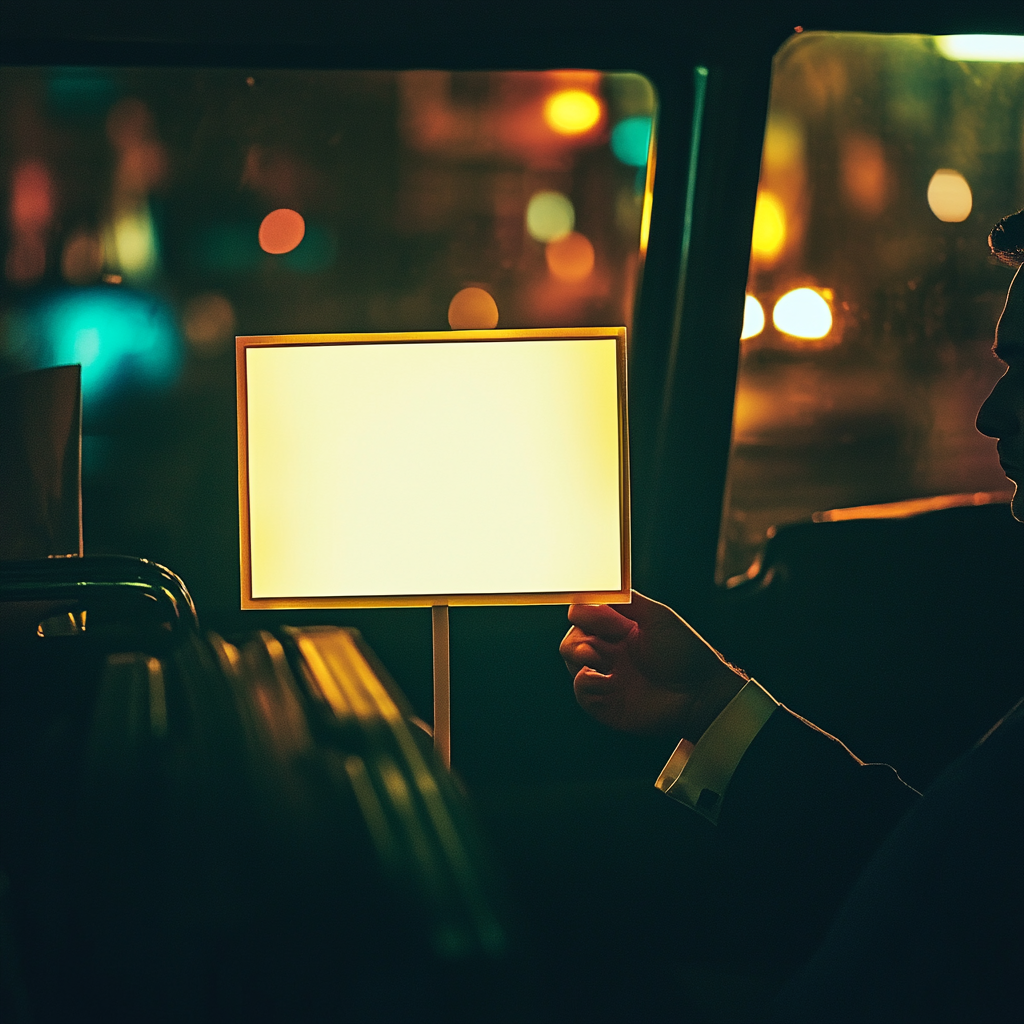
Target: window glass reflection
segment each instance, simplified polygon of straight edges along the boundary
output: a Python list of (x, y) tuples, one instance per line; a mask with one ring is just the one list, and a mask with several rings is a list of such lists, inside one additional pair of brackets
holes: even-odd
[(771, 527), (839, 508), (958, 494), (1003, 493), (1008, 487), (995, 459), (994, 443), (974, 430), (976, 410), (1001, 371), (989, 348), (1011, 274), (989, 256), (985, 240), (992, 225), (1024, 201), (1024, 62), (1019, 37), (882, 36), (807, 32), (790, 40), (776, 57), (754, 224), (718, 581), (745, 575)]
[(426, 330), (463, 326), (534, 327), (630, 324), (638, 273), (655, 96), (641, 75), (572, 71), (487, 73), (58, 68), (1, 68), (0, 73), (0, 374), (67, 361), (83, 364), (85, 550), (141, 553), (175, 567), (199, 596), (231, 607), (238, 601), (233, 339), (236, 334)]

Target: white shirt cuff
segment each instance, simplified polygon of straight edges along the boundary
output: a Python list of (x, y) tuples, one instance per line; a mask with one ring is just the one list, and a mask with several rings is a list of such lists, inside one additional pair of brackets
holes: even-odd
[(780, 704), (754, 680), (750, 680), (719, 714), (695, 745), (686, 740), (681, 740), (654, 784), (667, 795), (690, 807), (715, 824), (729, 783), (740, 761), (752, 741)]

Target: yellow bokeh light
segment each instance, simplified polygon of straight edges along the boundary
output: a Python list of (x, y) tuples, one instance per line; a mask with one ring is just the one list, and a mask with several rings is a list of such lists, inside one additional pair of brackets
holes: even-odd
[(752, 252), (754, 256), (767, 261), (774, 260), (780, 253), (786, 240), (786, 223), (785, 210), (780, 200), (771, 191), (759, 190), (756, 204), (752, 240)]
[(119, 269), (127, 276), (143, 279), (151, 275), (157, 268), (158, 258), (155, 229), (148, 205), (119, 211), (115, 216), (112, 227), (112, 246)]
[(941, 221), (949, 223), (963, 222), (970, 214), (973, 204), (973, 198), (970, 186), (962, 174), (953, 169), (939, 169), (933, 175), (927, 188), (927, 202), (934, 215)]
[(575, 223), (575, 210), (570, 199), (562, 193), (554, 191), (541, 191), (534, 194), (530, 199), (527, 207), (525, 220), (528, 234), (536, 241), (544, 243), (555, 241), (567, 235), (573, 230)]
[(952, 60), (993, 62), (1024, 62), (1024, 35), (995, 35), (975, 34), (942, 36), (936, 38), (936, 47), (943, 56)]
[(773, 312), (773, 323), (780, 332), (796, 338), (815, 340), (823, 338), (830, 332), (833, 322), (831, 310), (828, 303), (821, 293), (809, 287), (801, 287), (786, 293), (776, 303)]
[(765, 324), (765, 318), (763, 308), (760, 303), (754, 296), (747, 294), (745, 298), (743, 321), (741, 336), (741, 341), (758, 335), (763, 331)]
[(565, 135), (575, 135), (584, 133), (594, 128), (601, 119), (602, 111), (601, 103), (592, 93), (579, 89), (567, 89), (555, 93), (548, 97), (544, 106), (544, 118), (549, 127), (557, 133)]
[(799, 163), (804, 158), (804, 134), (799, 122), (773, 112), (769, 119), (765, 134), (762, 160), (766, 169), (785, 172)]

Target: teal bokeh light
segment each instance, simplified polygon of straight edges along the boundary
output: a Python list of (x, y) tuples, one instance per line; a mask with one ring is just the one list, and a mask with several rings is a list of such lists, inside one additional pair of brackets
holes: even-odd
[(172, 384), (179, 374), (183, 360), (183, 348), (173, 314), (167, 305), (155, 297), (123, 288), (101, 287), (61, 292), (44, 299), (29, 316), (30, 359), (35, 366), (81, 363), (83, 400), (87, 404), (139, 389), (161, 388)]
[(307, 223), (305, 234), (300, 244), (293, 250), (279, 257), (289, 269), (302, 273), (310, 273), (327, 269), (335, 262), (337, 246), (334, 236), (322, 226)]
[(257, 268), (263, 255), (257, 242), (258, 222), (214, 223), (203, 228), (196, 236), (193, 248), (193, 258), (197, 266), (208, 271), (232, 273), (247, 273)]
[(640, 167), (646, 166), (652, 128), (652, 118), (637, 116), (624, 119), (613, 128), (611, 135), (611, 147), (614, 154), (621, 162), (629, 166)]
[(47, 82), (47, 99), (50, 106), (57, 113), (68, 115), (95, 115), (103, 112), (115, 101), (119, 90), (114, 79), (96, 69), (85, 67), (58, 67), (50, 71)]

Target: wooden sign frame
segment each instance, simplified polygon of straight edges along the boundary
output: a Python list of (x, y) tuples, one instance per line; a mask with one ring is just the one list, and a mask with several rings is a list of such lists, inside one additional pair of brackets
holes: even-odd
[[(631, 590), (627, 393), (626, 370), (626, 329), (622, 327), (603, 328), (552, 328), (548, 329), (432, 332), (245, 336), (236, 337), (239, 514), (241, 570), (241, 607), (245, 609), (308, 609), (558, 604), (573, 603), (628, 603)], [(249, 457), (247, 385), (247, 354), (252, 348), (321, 345), (386, 344), (559, 340), (613, 339), (616, 347), (616, 379), (618, 402), (618, 438), (620, 554), (620, 586), (619, 590), (470, 594), (399, 594), (379, 596), (252, 597), (252, 557), (250, 527)]]

